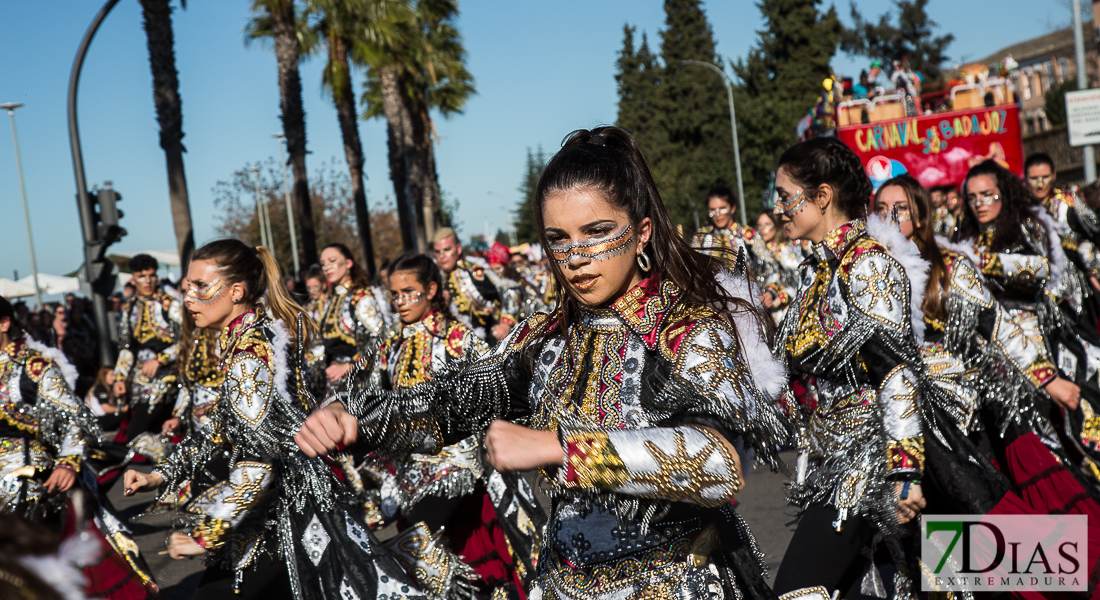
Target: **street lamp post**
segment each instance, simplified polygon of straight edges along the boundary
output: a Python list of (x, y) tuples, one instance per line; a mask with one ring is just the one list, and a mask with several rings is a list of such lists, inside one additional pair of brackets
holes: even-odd
[(271, 136), (280, 140), (280, 161), (282, 165), (284, 182), (285, 200), (287, 215), (295, 279), (299, 279), (300, 267), (296, 235), (291, 192), (289, 181), (284, 149), (282, 141), (285, 137), (285, 133), (279, 132)]
[(32, 269), (36, 304), (40, 309), (42, 305), (41, 294), (38, 279), (38, 272), (35, 253), (26, 192), (20, 152), (14, 115), (16, 109), (22, 107), (22, 103), (6, 103), (0, 105), (0, 109), (7, 110), (11, 123), (15, 155), (21, 191), (27, 231), (31, 265)]
[(747, 225), (747, 218), (745, 207), (741, 163), (739, 154), (738, 131), (735, 115), (735, 109), (731, 81), (720, 67), (708, 62), (689, 60), (684, 60), (679, 64), (704, 67), (714, 71), (722, 77), (727, 91), (730, 114), (737, 183), (737, 189), (740, 213), (740, 221), (743, 226)]
[[(120, 0), (107, 0), (87, 29), (75, 56), (69, 80), (67, 109), (69, 133), (76, 188), (76, 196), (84, 245), (84, 276), (90, 287), (94, 320), (98, 332), (109, 332), (106, 298), (110, 291), (104, 289), (106, 262), (101, 255), (105, 248), (96, 227), (94, 207), (88, 195), (78, 124), (77, 107), (78, 85), (83, 63), (88, 49), (98, 29), (110, 11), (118, 4)], [(100, 366), (113, 367), (115, 363), (113, 345), (108, 335), (97, 335)]]
[(266, 207), (262, 201), (259, 178), (260, 167), (251, 167), (254, 178), (254, 188), (256, 199), (257, 216), (261, 239), (261, 244), (271, 250), (270, 232), (267, 225), (266, 212)]

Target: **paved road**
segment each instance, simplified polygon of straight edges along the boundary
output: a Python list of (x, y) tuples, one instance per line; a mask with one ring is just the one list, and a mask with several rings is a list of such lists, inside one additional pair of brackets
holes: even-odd
[[(784, 485), (788, 479), (785, 474), (756, 469), (748, 479), (745, 488), (740, 495), (738, 511), (745, 518), (756, 537), (770, 567), (770, 575), (774, 576), (792, 535), (792, 528), (786, 524), (794, 520), (795, 510), (784, 501)], [(165, 540), (172, 527), (172, 515), (162, 514), (134, 520), (131, 524), (135, 539), (161, 588), (166, 600), (190, 600), (203, 568), (200, 559), (173, 560), (164, 554)], [(126, 519), (136, 517), (153, 499), (153, 494), (141, 494), (128, 498), (122, 496), (122, 487), (120, 482), (109, 491), (109, 496)], [(782, 457), (793, 469), (794, 455), (788, 453)], [(533, 486), (544, 503), (545, 498)], [(380, 538), (388, 537), (384, 529)], [(138, 467), (147, 472), (149, 467)]]

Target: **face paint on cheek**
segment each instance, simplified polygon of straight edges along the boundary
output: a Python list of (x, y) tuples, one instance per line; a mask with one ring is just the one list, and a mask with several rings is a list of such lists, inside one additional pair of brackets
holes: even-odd
[(191, 304), (208, 305), (214, 302), (221, 294), (225, 288), (225, 284), (221, 283), (219, 278), (204, 287), (200, 290), (194, 286), (187, 290), (185, 297), (185, 304)]
[(803, 190), (799, 190), (792, 198), (785, 202), (781, 200), (777, 201), (775, 212), (780, 215), (785, 217), (791, 219), (802, 211), (806, 203), (807, 197)]
[(628, 224), (623, 229), (609, 237), (600, 238), (586, 242), (555, 245), (550, 248), (552, 257), (558, 264), (565, 265), (574, 257), (595, 261), (602, 261), (619, 255), (625, 252), (634, 238), (632, 231), (632, 226)]

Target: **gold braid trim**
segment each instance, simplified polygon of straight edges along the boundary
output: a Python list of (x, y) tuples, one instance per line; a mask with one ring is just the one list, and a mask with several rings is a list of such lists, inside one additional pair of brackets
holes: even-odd
[(202, 544), (209, 551), (217, 550), (224, 546), (227, 540), (228, 534), (231, 528), (230, 522), (208, 516), (203, 518), (202, 522), (196, 526), (192, 533), (193, 538), (202, 539)]
[(607, 434), (599, 431), (566, 433), (563, 438), (566, 455), (566, 475), (564, 483), (566, 488), (587, 488), (614, 489), (624, 484), (631, 477), (625, 466), (610, 442)]
[(62, 465), (67, 465), (73, 469), (73, 471), (78, 472), (81, 470), (82, 460), (81, 456), (77, 455), (72, 455), (70, 456), (65, 456), (57, 458), (54, 462), (54, 467), (55, 469)]
[(890, 471), (904, 469), (923, 471), (925, 461), (923, 437), (918, 436), (901, 440), (891, 440), (887, 442), (887, 456), (888, 464), (886, 468)]

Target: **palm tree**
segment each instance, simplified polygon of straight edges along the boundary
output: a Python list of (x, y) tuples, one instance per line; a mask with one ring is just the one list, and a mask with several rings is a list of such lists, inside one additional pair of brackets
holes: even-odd
[(301, 229), (302, 257), (305, 265), (317, 264), (318, 257), (306, 163), (306, 133), (301, 81), (299, 71), (300, 48), (305, 44), (305, 36), (310, 34), (297, 18), (294, 0), (252, 0), (252, 10), (256, 15), (246, 27), (246, 42), (260, 38), (272, 38), (278, 65), (281, 117), (290, 163), (294, 177), (293, 196), (297, 211), (297, 221)]
[(349, 58), (357, 38), (385, 41), (399, 34), (398, 25), (392, 21), (388, 7), (383, 3), (370, 4), (351, 0), (309, 0), (310, 12), (319, 18), (313, 27), (318, 41), (323, 41), (327, 51), (327, 61), (323, 74), (322, 87), (332, 96), (336, 109), (351, 180), (355, 210), (368, 276), (373, 277), (375, 261), (370, 225), (370, 219), (363, 179), (363, 166), (365, 161), (358, 129), (358, 117), (351, 82), (351, 62)]
[[(402, 34), (381, 45), (373, 40), (356, 47), (358, 53), (370, 68), (363, 100), (367, 107), (365, 118), (385, 116), (388, 127), (391, 175), (397, 198), (405, 197), (414, 210), (398, 212), (406, 220), (415, 219), (417, 246), (425, 250), (440, 221), (442, 206), (434, 155), (434, 127), (430, 110), (438, 110), (446, 117), (461, 112), (469, 96), (475, 93), (473, 79), (465, 66), (465, 50), (459, 33), (454, 24), (458, 11), (456, 0), (399, 0), (407, 9)], [(394, 2), (394, 0), (371, 0), (375, 2)]]
[[(188, 192), (182, 155), (185, 150), (183, 143), (181, 100), (179, 94), (178, 74), (175, 66), (174, 45), (170, 0), (140, 0), (142, 8), (150, 62), (153, 79), (154, 102), (160, 131), (160, 144), (166, 155), (171, 210), (182, 272), (185, 273), (194, 249), (194, 239)], [(186, 0), (181, 0), (181, 6), (186, 7)]]
[(427, 239), (431, 240), (442, 217), (442, 198), (437, 175), (433, 141), (435, 130), (430, 111), (436, 109), (445, 117), (461, 113), (469, 97), (475, 93), (473, 77), (465, 67), (466, 52), (455, 23), (458, 15), (458, 0), (418, 0), (416, 8), (417, 20), (420, 32), (422, 69), (414, 97), (414, 131), (417, 151), (424, 175), (424, 200), (421, 207)]

